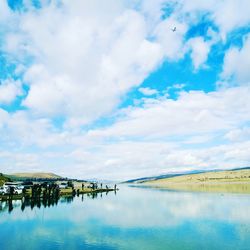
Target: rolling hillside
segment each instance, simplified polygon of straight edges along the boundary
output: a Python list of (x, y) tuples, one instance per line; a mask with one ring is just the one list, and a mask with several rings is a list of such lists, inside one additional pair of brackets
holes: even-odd
[(246, 193), (250, 193), (250, 171), (249, 167), (244, 169), (223, 171), (206, 172), (194, 174), (190, 174), (172, 177), (146, 181), (142, 183), (143, 185), (155, 187), (171, 189), (178, 190), (206, 191), (217, 192), (225, 192)]
[(14, 173), (10, 175), (5, 175), (14, 180), (18, 180), (33, 179), (61, 179), (62, 177), (53, 173), (45, 173), (39, 172), (41, 173), (37, 172), (39, 173)]
[(194, 171), (180, 172), (175, 172), (167, 174), (156, 176), (145, 177), (139, 178), (128, 180), (122, 183), (131, 183), (137, 184), (146, 182), (151, 181), (162, 179), (170, 178), (174, 177), (179, 176), (190, 174), (203, 173), (207, 171), (199, 170), (192, 170)]

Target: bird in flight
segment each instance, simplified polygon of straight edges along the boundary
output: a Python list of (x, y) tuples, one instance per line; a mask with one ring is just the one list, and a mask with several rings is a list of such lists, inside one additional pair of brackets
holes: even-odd
[(176, 27), (175, 27), (171, 29), (173, 30), (171, 31), (175, 32), (176, 31)]

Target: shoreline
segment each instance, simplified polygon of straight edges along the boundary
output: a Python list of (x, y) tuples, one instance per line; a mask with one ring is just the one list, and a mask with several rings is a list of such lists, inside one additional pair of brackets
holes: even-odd
[(32, 197), (31, 192), (24, 194), (13, 194), (10, 200), (10, 196), (8, 194), (6, 195), (0, 195), (0, 201), (18, 200), (27, 199), (35, 199), (33, 200), (40, 199), (54, 199), (62, 197), (78, 195), (79, 194), (90, 194), (101, 193), (105, 193), (114, 191), (115, 192), (119, 190), (119, 189), (110, 188), (108, 189), (104, 188), (106, 189), (93, 189), (95, 190), (89, 189), (82, 189), (77, 192), (77, 190), (73, 191), (72, 189), (66, 189), (60, 190), (59, 196), (58, 197), (54, 196), (53, 195), (44, 197), (43, 195), (42, 195), (38, 197)]
[(141, 186), (151, 188), (158, 188), (175, 191), (184, 191), (199, 192), (220, 193), (224, 193), (245, 194), (250, 194), (250, 183), (239, 183), (235, 184), (229, 183), (217, 183), (201, 184), (197, 184), (193, 183), (193, 184), (188, 183), (176, 184), (165, 184), (160, 185), (154, 184), (148, 184), (144, 183), (146, 184), (138, 184), (138, 186)]

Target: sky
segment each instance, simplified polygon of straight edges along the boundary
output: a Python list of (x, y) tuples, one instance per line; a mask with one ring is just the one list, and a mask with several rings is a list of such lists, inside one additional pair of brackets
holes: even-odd
[(0, 172), (6, 173), (25, 172), (53, 172), (63, 176), (86, 179), (125, 180), (141, 177), (193, 170), (227, 169), (250, 166), (250, 0), (102, 0), (0, 0)]

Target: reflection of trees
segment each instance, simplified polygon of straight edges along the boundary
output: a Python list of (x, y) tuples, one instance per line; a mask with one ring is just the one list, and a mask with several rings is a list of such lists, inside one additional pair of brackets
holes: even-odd
[(12, 199), (9, 199), (8, 202), (8, 209), (9, 207), (8, 212), (11, 213), (13, 209), (13, 206)]
[(25, 210), (25, 206), (26, 206), (25, 202), (22, 202), (21, 206), (21, 210), (24, 211)]
[(47, 207), (54, 206), (58, 204), (59, 196), (57, 197), (47, 197), (45, 196), (41, 199), (26, 199), (22, 201), (21, 210), (24, 211), (25, 207), (31, 207), (32, 210), (35, 206), (36, 207), (40, 209), (42, 206), (46, 208)]
[(0, 201), (0, 212), (3, 212), (8, 211), (10, 214), (12, 211), (12, 210), (20, 206), (20, 201), (11, 200), (7, 200), (5, 201)]
[(60, 198), (60, 203), (71, 203), (73, 201), (74, 197), (72, 196), (64, 196)]
[(12, 201), (12, 199), (14, 192), (14, 187), (10, 186), (9, 189), (9, 201)]
[[(24, 195), (21, 200), (13, 200), (13, 196), (12, 191), (9, 197), (9, 199), (4, 201), (0, 201), (0, 212), (9, 211), (7, 212), (11, 213), (15, 207), (20, 207), (22, 212), (23, 211), (30, 207), (31, 211), (35, 208), (41, 209), (39, 208), (43, 207), (45, 208), (47, 207), (56, 206), (60, 200), (60, 203), (72, 203), (74, 199), (81, 199), (82, 203), (84, 201), (84, 197), (86, 197), (90, 199), (96, 199), (99, 197), (103, 198), (102, 197), (102, 193), (95, 192), (91, 192), (84, 194), (80, 194), (80, 190), (77, 190), (73, 189), (72, 195), (64, 196), (60, 197), (59, 190), (56, 186), (50, 186), (43, 188), (39, 185), (35, 186), (35, 184), (33, 188), (31, 191), (31, 197), (26, 196)], [(109, 191), (106, 192), (106, 196), (107, 195)], [(24, 194), (26, 193), (24, 190)]]
[(98, 193), (96, 192), (93, 192), (85, 194), (89, 197), (89, 198), (94, 199), (98, 197)]

